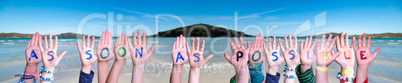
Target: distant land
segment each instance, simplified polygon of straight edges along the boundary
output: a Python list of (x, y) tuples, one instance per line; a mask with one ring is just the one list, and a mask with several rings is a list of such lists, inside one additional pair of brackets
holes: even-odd
[[(188, 32), (183, 36), (198, 37), (254, 37), (251, 35), (245, 34), (244, 32), (232, 30), (220, 27), (210, 25), (201, 23), (200, 24), (196, 24), (188, 26), (175, 28), (170, 30), (158, 32), (158, 34), (151, 35), (148, 37), (176, 37), (183, 33), (183, 31)], [(33, 34), (29, 34), (17, 33), (13, 32), (15, 33), (0, 33), (0, 38), (31, 38)], [(402, 33), (393, 33), (387, 32), (389, 33), (371, 34), (366, 34), (372, 36), (372, 38), (402, 38)], [(65, 33), (62, 33), (54, 36), (58, 36), (60, 38), (72, 38), (81, 37), (84, 35), (75, 33), (69, 32)], [(316, 37), (321, 37), (322, 35), (326, 35), (327, 38), (330, 34), (332, 34), (334, 38), (336, 35), (340, 35), (340, 33), (330, 32), (332, 33), (327, 33), (313, 36)], [(354, 37), (358, 37), (358, 35), (351, 35), (349, 36), (350, 38)], [(208, 31), (210, 35), (206, 35), (208, 34), (207, 31)]]
[[(176, 37), (182, 34), (185, 36), (196, 37), (254, 37), (251, 35), (246, 34), (243, 32), (237, 31), (224, 28), (210, 25), (201, 23), (200, 24), (196, 24), (188, 26), (175, 28), (175, 29), (164, 31), (158, 32), (158, 34), (152, 35), (150, 36), (153, 37)], [(188, 32), (185, 34), (182, 32)], [(210, 35), (209, 36), (207, 32), (209, 32)]]

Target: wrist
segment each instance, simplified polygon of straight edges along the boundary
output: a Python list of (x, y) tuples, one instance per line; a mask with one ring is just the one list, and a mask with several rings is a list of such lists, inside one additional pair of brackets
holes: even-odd
[(278, 67), (269, 67), (267, 72), (272, 75), (276, 75), (277, 71), (278, 71)]
[(93, 66), (90, 65), (82, 65), (81, 70), (83, 72), (88, 74), (89, 72), (90, 74), (91, 68)]
[(30, 69), (36, 71), (34, 70), (38, 70), (37, 69), (38, 64), (26, 64), (26, 67)]

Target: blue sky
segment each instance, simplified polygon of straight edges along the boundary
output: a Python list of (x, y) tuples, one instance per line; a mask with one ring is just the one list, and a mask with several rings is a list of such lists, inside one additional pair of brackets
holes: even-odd
[[(402, 32), (402, 11), (401, 9), (402, 1), (395, 0), (369, 1), (352, 1), (346, 0), (328, 1), (324, 0), (316, 1), (220, 1), (211, 0), (181, 1), (84, 1), (36, 1), (2, 0), (0, 3), (0, 32), (34, 33), (38, 32), (42, 34), (58, 34), (68, 32), (78, 33), (77, 29), (80, 23), (83, 19), (92, 15), (104, 15), (114, 21), (112, 27), (114, 36), (123, 32), (130, 34), (138, 29), (142, 31), (146, 31), (148, 35), (154, 34), (158, 32), (173, 29), (178, 27), (201, 23), (209, 24), (223, 27), (239, 31), (245, 31), (247, 34), (256, 35), (260, 33), (267, 35), (283, 36), (289, 34), (295, 34), (299, 36), (313, 35), (328, 32), (346, 32), (350, 34), (375, 33), (394, 32)], [(101, 32), (107, 29), (108, 19), (91, 19), (83, 24), (82, 34), (87, 34), (99, 36)], [(155, 16), (161, 16), (157, 24), (155, 20)]]

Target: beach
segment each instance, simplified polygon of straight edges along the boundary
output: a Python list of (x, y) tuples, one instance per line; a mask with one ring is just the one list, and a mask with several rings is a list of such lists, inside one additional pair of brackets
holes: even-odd
[[(369, 71), (369, 82), (380, 83), (389, 83), (402, 82), (402, 79), (398, 78), (402, 75), (402, 63), (402, 58), (400, 49), (402, 48), (402, 39), (387, 39), (379, 38), (377, 39), (372, 39), (371, 51), (373, 52), (377, 48), (381, 48), (381, 51), (375, 60), (370, 66)], [(231, 49), (227, 42), (227, 38), (200, 38), (206, 41), (204, 54), (214, 54), (214, 57), (209, 60), (201, 69), (200, 78), (200, 83), (226, 83), (236, 74), (233, 66), (227, 62), (223, 56), (223, 51), (226, 50), (231, 54)], [(172, 44), (175, 40), (175, 38), (152, 38), (148, 38), (147, 49), (149, 49), (151, 45), (156, 45), (156, 49), (151, 57), (148, 61), (145, 67), (144, 79), (144, 83), (169, 83), (172, 61), (170, 53), (172, 48)], [(13, 76), (15, 75), (24, 72), (25, 62), (25, 49), (29, 38), (22, 38), (18, 39), (0, 39), (0, 57), (0, 65), (2, 73), (0, 73), (0, 81), (7, 83), (15, 83), (19, 78)], [(58, 53), (65, 50), (69, 52), (65, 55), (56, 68), (57, 72), (55, 75), (55, 79), (54, 83), (74, 83), (78, 82), (79, 75), (81, 64), (75, 40), (82, 40), (79, 38), (59, 38), (59, 46)], [(119, 82), (124, 83), (131, 82), (132, 62), (130, 57), (126, 62), (119, 77)], [(340, 67), (335, 61), (329, 66), (328, 77), (330, 83), (339, 83), (339, 79), (336, 79), (336, 74), (340, 71)], [(189, 67), (188, 62), (184, 66), (182, 74), (182, 82), (187, 83)], [(97, 83), (97, 62), (91, 67), (95, 74), (93, 83)], [(266, 75), (267, 65), (266, 60), (262, 66), (264, 75)], [(278, 72), (282, 74), (284, 62), (279, 67)], [(244, 38), (245, 41), (251, 41), (255, 38), (250, 37), (248, 38)], [(109, 62), (109, 70), (113, 64), (113, 60)], [(283, 82), (283, 74), (279, 82)], [(40, 62), (38, 69), (43, 65)], [(299, 41), (304, 39), (299, 37)], [(190, 42), (191, 38), (186, 40)], [(315, 68), (315, 64), (314, 62), (313, 68)], [(267, 42), (267, 37), (265, 41)], [(356, 71), (356, 66), (354, 68)]]

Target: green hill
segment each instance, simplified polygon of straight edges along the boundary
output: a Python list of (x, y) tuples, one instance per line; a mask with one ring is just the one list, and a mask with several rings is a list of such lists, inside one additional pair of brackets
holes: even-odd
[[(151, 37), (157, 37), (155, 36), (162, 37), (176, 37), (182, 34), (185, 36), (196, 37), (241, 37), (252, 37), (252, 35), (245, 34), (244, 32), (241, 32), (228, 29), (220, 27), (199, 23), (201, 24), (196, 24), (188, 26), (176, 28), (175, 29), (159, 32), (157, 33), (159, 34), (151, 35)], [(184, 32), (185, 32), (187, 33), (184, 34)]]

